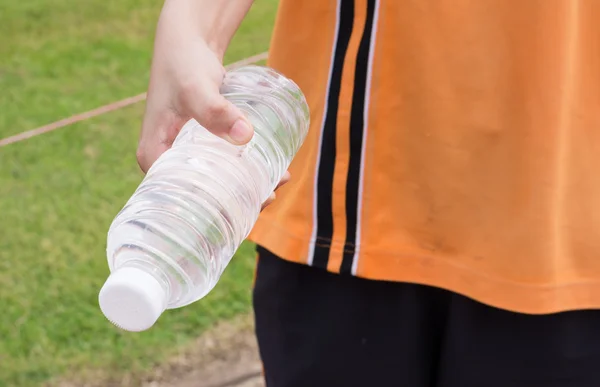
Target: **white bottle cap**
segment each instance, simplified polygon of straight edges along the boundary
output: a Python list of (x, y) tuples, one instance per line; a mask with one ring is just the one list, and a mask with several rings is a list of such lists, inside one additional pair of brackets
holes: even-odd
[(167, 295), (164, 288), (154, 276), (141, 269), (133, 267), (124, 267), (113, 272), (108, 278), (99, 293), (99, 304), (104, 315), (115, 325), (127, 331), (139, 332), (151, 328), (165, 309), (167, 302)]

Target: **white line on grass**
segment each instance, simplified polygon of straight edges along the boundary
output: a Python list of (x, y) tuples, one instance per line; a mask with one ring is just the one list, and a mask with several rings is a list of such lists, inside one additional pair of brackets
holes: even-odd
[[(67, 126), (88, 119), (129, 106), (142, 101), (146, 99), (146, 93), (141, 94), (108, 104), (89, 111), (74, 115), (70, 117), (30, 130), (19, 133), (15, 135), (0, 139), (0, 147), (2, 147), (29, 139)], [(267, 51), (262, 53), (252, 56), (233, 63), (226, 66), (228, 70), (246, 65), (252, 64), (266, 59), (268, 55)]]

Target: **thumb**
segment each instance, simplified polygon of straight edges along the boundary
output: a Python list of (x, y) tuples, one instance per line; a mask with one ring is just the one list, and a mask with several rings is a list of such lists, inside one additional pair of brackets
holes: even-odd
[[(239, 108), (238, 108), (220, 94), (216, 93), (209, 100), (195, 108), (191, 107), (191, 116), (210, 132), (236, 145), (243, 145), (250, 141), (253, 135), (253, 129), (251, 125)], [(190, 99), (198, 101), (199, 99)]]

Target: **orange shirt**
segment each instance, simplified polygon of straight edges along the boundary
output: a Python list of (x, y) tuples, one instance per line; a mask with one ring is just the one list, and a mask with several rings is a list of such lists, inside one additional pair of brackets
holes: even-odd
[(278, 192), (278, 199), (261, 216), (250, 238), (283, 258), (340, 273), (372, 279), (411, 282), (442, 287), (497, 307), (528, 313), (546, 313), (572, 309), (600, 308), (600, 169), (600, 87), (600, 0), (530, 0), (518, 2), (503, 0), (281, 0), (268, 64), (296, 81), (304, 91), (311, 109), (311, 128), (308, 138), (291, 166), (292, 181)]

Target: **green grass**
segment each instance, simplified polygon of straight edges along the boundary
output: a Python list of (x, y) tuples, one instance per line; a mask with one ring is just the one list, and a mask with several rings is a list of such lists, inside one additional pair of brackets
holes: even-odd
[[(215, 322), (248, 311), (254, 261), (251, 244), (244, 245), (213, 292), (202, 301), (181, 309), (167, 312), (152, 330), (136, 334), (120, 332), (104, 319), (97, 306), (97, 294), (108, 273), (105, 254), (106, 232), (110, 222), (141, 180), (134, 155), (143, 107), (140, 104), (0, 149), (0, 306), (0, 386), (39, 386), (51, 379), (78, 377), (88, 370), (100, 371), (106, 375), (143, 371), (185, 346)], [(75, 4), (69, 0), (30, 0), (0, 2), (0, 138), (144, 91), (146, 87), (154, 27), (161, 2), (145, 0), (93, 0)], [(226, 58), (226, 63), (267, 50), (277, 0), (257, 0), (251, 13), (234, 40)]]
[[(155, 26), (162, 2), (155, 0), (87, 0), (81, 3), (70, 0), (10, 0), (0, 2), (0, 97), (0, 137), (4, 137), (145, 91), (148, 78)], [(250, 56), (267, 50), (278, 0), (256, 0), (250, 14), (238, 32), (225, 58), (226, 62)]]

